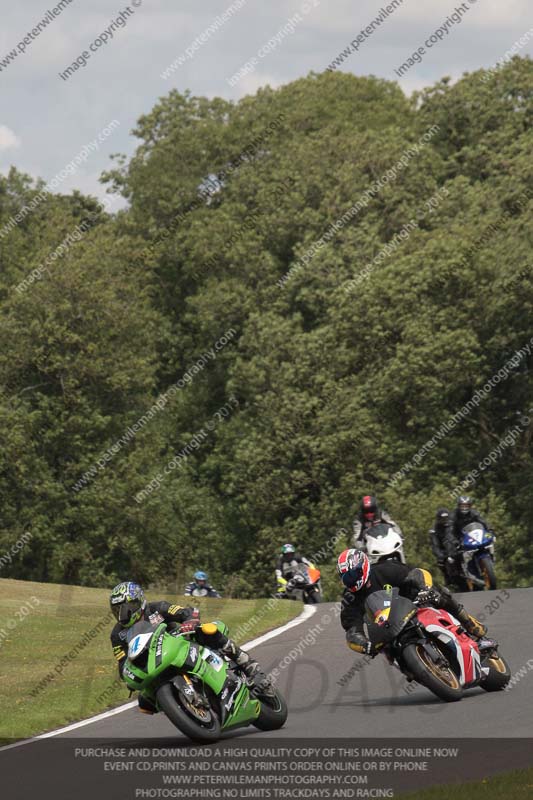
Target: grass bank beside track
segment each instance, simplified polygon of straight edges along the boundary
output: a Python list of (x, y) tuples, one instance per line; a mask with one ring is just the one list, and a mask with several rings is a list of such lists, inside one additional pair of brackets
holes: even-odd
[(435, 787), (418, 792), (399, 795), (404, 800), (524, 800), (533, 798), (533, 769), (513, 771), (472, 783)]
[[(108, 590), (0, 579), (0, 658), (1, 670), (0, 693), (0, 744), (44, 732), (81, 719), (128, 701), (128, 689), (118, 679), (116, 662), (110, 645), (109, 636), (114, 622), (109, 615)], [(244, 600), (194, 598), (194, 604), (200, 607), (202, 620), (223, 619), (238, 642), (248, 641), (292, 619), (302, 611), (302, 604), (287, 601), (273, 602), (264, 599)], [(148, 600), (166, 599), (182, 605), (190, 605), (190, 598), (147, 592)]]

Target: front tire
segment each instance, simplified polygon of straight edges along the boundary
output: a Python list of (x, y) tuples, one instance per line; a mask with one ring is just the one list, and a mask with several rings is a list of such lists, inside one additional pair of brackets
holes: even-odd
[(486, 589), (491, 590), (497, 589), (497, 579), (495, 574), (494, 563), (490, 556), (484, 556), (478, 560), (478, 568), (481, 578), (484, 580)]
[(217, 742), (221, 734), (220, 722), (212, 709), (206, 710), (206, 722), (204, 723), (192, 716), (192, 712), (187, 711), (184, 700), (178, 691), (173, 689), (172, 683), (165, 683), (158, 691), (156, 696), (158, 705), (168, 718), (178, 729), (192, 740), (201, 743)]
[(412, 644), (405, 648), (402, 655), (403, 661), (408, 671), (416, 681), (430, 690), (438, 697), (447, 702), (454, 702), (460, 700), (462, 696), (462, 688), (457, 677), (450, 668), (445, 669), (435, 664), (429, 657), (421, 644)]
[(279, 691), (275, 690), (274, 696), (268, 695), (255, 695), (261, 705), (261, 710), (259, 715), (253, 724), (259, 729), (267, 731), (279, 729), (285, 724), (288, 714), (288, 707), (283, 697)]
[(508, 685), (511, 675), (511, 670), (505, 659), (497, 654), (483, 661), (483, 667), (489, 667), (489, 674), (480, 681), (480, 686), (488, 692), (501, 691)]

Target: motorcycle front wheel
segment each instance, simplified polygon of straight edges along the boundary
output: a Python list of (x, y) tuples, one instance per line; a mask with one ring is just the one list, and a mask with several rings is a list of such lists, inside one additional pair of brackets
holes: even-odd
[(200, 707), (191, 703), (171, 684), (167, 683), (160, 687), (157, 693), (157, 702), (168, 718), (178, 729), (193, 741), (201, 743), (208, 743), (217, 741), (220, 737), (221, 731), (219, 720), (212, 709)]
[(426, 687), (441, 699), (447, 702), (454, 702), (460, 700), (462, 696), (462, 688), (456, 675), (449, 667), (445, 668), (434, 662), (421, 644), (411, 644), (406, 647), (401, 655), (407, 670), (417, 682)]
[(486, 555), (478, 559), (478, 569), (481, 577), (484, 581), (486, 590), (493, 590), (497, 589), (497, 580), (494, 568), (494, 563), (490, 555)]
[(280, 728), (285, 724), (288, 714), (288, 707), (281, 693), (276, 690), (271, 694), (264, 694), (254, 693), (254, 695), (259, 701), (261, 705), (261, 710), (259, 715), (253, 724), (260, 730), (275, 730)]

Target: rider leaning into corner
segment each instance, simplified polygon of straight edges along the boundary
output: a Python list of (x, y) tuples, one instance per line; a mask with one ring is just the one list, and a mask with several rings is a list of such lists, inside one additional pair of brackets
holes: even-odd
[(375, 524), (382, 522), (390, 525), (399, 536), (403, 536), (401, 529), (385, 510), (381, 509), (375, 496), (371, 495), (366, 495), (362, 499), (358, 513), (353, 523), (353, 535), (352, 542), (354, 547), (360, 549), (364, 548), (364, 539), (366, 531)]
[[(235, 642), (227, 636), (228, 628), (221, 622), (201, 624), (198, 609), (168, 603), (167, 601), (147, 602), (142, 587), (134, 582), (122, 582), (113, 589), (110, 596), (111, 610), (117, 622), (111, 633), (111, 642), (121, 678), (128, 650), (127, 636), (129, 628), (143, 619), (155, 625), (165, 622), (173, 632), (194, 634), (194, 641), (201, 645), (216, 651), (231, 659), (248, 680), (255, 684), (262, 683), (267, 680), (258, 663), (247, 653), (237, 646)], [(152, 714), (158, 710), (150, 700), (139, 693), (138, 701), (140, 710), (144, 713)]]
[(390, 586), (399, 588), (400, 595), (412, 600), (416, 599), (447, 611), (455, 617), (470, 636), (477, 641), (480, 649), (495, 645), (492, 640), (484, 639), (487, 629), (458, 603), (447, 588), (434, 584), (430, 572), (404, 564), (390, 558), (371, 566), (367, 555), (358, 549), (346, 549), (338, 558), (337, 570), (344, 587), (340, 617), (341, 624), (346, 632), (347, 646), (356, 652), (373, 656), (377, 653), (366, 635), (364, 627), (365, 601), (370, 594)]

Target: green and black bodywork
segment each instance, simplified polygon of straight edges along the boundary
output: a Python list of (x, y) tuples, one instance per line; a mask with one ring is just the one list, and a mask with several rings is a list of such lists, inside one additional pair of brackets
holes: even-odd
[[(211, 742), (219, 738), (222, 732), (235, 728), (250, 725), (266, 730), (280, 728), (287, 718), (287, 707), (281, 695), (271, 688), (249, 686), (243, 676), (221, 655), (197, 643), (189, 634), (181, 634), (165, 623), (154, 625), (146, 621), (139, 621), (128, 632), (128, 655), (122, 673), (124, 681), (131, 690), (139, 691), (165, 713), (172, 723), (194, 741)], [(228, 633), (224, 623), (209, 623), (211, 633), (217, 630)]]

